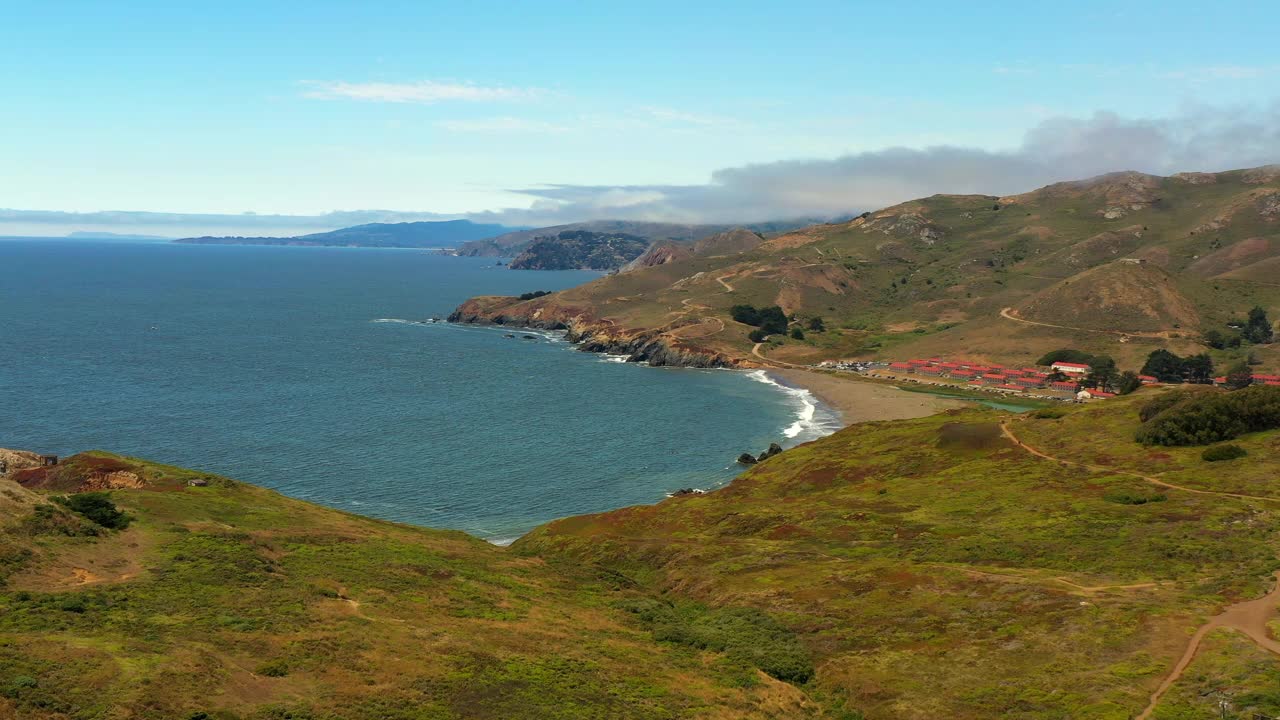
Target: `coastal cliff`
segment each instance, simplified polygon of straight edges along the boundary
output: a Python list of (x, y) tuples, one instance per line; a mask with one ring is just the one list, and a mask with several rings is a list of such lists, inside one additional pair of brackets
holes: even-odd
[(729, 368), (746, 367), (747, 363), (720, 352), (688, 344), (671, 335), (669, 331), (625, 328), (611, 320), (599, 318), (587, 308), (561, 304), (542, 298), (526, 301), (504, 296), (481, 296), (466, 301), (449, 315), (448, 322), (483, 325), (498, 325), (564, 331), (567, 339), (583, 351), (625, 356), (627, 362), (646, 362), (654, 366), (713, 368)]

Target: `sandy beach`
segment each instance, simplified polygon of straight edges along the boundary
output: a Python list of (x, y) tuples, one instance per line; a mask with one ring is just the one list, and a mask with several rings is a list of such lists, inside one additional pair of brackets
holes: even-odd
[(868, 421), (906, 419), (928, 416), (951, 408), (965, 407), (966, 402), (904, 391), (892, 386), (843, 378), (829, 374), (789, 368), (768, 368), (769, 373), (783, 379), (789, 384), (807, 389), (821, 401), (839, 412), (846, 425)]

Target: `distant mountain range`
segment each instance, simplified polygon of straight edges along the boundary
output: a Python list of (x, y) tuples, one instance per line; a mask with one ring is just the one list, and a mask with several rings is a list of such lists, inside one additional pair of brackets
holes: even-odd
[(370, 223), (326, 232), (288, 237), (248, 237), (234, 236), (216, 237), (210, 236), (178, 239), (173, 242), (188, 244), (249, 245), (326, 246), (405, 248), (429, 248), (446, 247), (503, 235), (517, 229), (505, 225), (475, 223), (467, 220), (393, 223)]
[(149, 240), (162, 241), (172, 239), (168, 236), (121, 233), (117, 233), (105, 231), (74, 231), (63, 236), (67, 239), (90, 240)]

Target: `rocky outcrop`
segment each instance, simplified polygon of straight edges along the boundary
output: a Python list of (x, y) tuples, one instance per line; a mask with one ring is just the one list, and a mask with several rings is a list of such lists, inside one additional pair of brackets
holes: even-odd
[(739, 367), (740, 362), (736, 359), (709, 349), (681, 344), (678, 340), (657, 330), (641, 328), (619, 328), (613, 321), (598, 318), (588, 309), (565, 305), (543, 298), (523, 302), (513, 297), (484, 296), (467, 300), (448, 317), (449, 322), (484, 325), (498, 325), (564, 331), (566, 339), (577, 345), (579, 350), (625, 356), (627, 362), (645, 362), (654, 366), (717, 368)]
[(10, 474), (25, 469), (38, 467), (42, 464), (40, 455), (33, 452), (0, 448), (0, 478), (6, 477)]
[(736, 462), (743, 465), (753, 465), (758, 462), (756, 458), (749, 453), (742, 453), (737, 458)]
[(639, 269), (672, 263), (693, 257), (692, 253), (686, 248), (671, 242), (662, 242), (651, 245), (645, 252), (622, 267), (620, 272), (630, 272)]

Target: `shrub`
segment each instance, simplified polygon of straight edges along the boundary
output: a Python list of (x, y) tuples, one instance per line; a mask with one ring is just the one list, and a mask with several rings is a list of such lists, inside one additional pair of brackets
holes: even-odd
[(256, 669), (256, 674), (267, 677), (283, 677), (287, 675), (289, 671), (288, 665), (282, 660), (272, 660), (261, 665)]
[(1246, 456), (1248, 454), (1246, 450), (1234, 444), (1228, 444), (1215, 446), (1205, 449), (1201, 456), (1204, 461), (1211, 462), (1227, 461)]
[(551, 291), (540, 291), (527, 292), (520, 295), (519, 298), (521, 301), (525, 301), (537, 298), (551, 294)]
[(132, 519), (125, 513), (117, 508), (106, 493), (100, 492), (89, 492), (53, 498), (56, 502), (81, 515), (101, 526), (110, 529), (125, 529)]
[(1127, 505), (1140, 505), (1157, 502), (1164, 502), (1168, 497), (1162, 493), (1144, 493), (1139, 491), (1127, 490), (1112, 490), (1107, 492), (1103, 495), (1103, 499), (1108, 502)]
[(1033, 412), (1031, 416), (1038, 419), (1057, 419), (1065, 416), (1066, 414), (1065, 410), (1058, 408), (1042, 408)]
[(797, 340), (802, 340), (806, 337), (802, 329), (798, 327), (792, 329), (790, 333), (790, 337)]
[(808, 653), (793, 632), (766, 613), (752, 608), (710, 608), (697, 604), (673, 605), (651, 599), (627, 602), (623, 607), (637, 616), (639, 620), (650, 628), (655, 640), (724, 653), (731, 660), (758, 668), (776, 679), (799, 684), (807, 682), (813, 677), (814, 669)]

